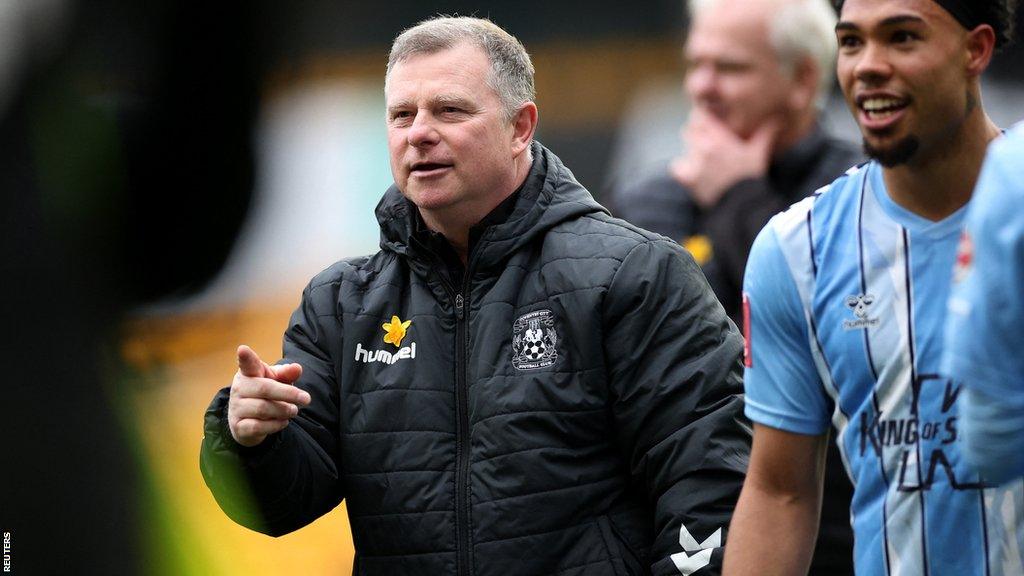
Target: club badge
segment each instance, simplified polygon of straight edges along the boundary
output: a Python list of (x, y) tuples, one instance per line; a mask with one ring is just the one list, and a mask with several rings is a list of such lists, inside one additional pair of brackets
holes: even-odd
[(512, 362), (514, 367), (519, 370), (530, 370), (546, 367), (554, 364), (558, 357), (556, 346), (558, 338), (555, 328), (554, 315), (550, 310), (538, 310), (519, 317), (513, 324), (512, 351)]

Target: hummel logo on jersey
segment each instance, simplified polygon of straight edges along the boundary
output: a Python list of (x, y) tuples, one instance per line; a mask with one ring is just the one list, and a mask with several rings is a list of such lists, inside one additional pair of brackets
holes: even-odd
[(393, 316), (390, 322), (382, 324), (382, 328), (385, 332), (383, 339), (384, 343), (393, 345), (400, 349), (394, 352), (383, 350), (371, 351), (363, 348), (361, 343), (357, 343), (354, 360), (366, 363), (379, 362), (391, 364), (403, 359), (414, 359), (416, 355), (416, 343), (412, 342), (409, 346), (399, 348), (411, 324), (411, 320), (403, 322), (398, 316)]
[(513, 324), (512, 350), (513, 354), (512, 362), (514, 367), (519, 370), (526, 370), (540, 368), (552, 365), (557, 360), (558, 356), (556, 345), (558, 337), (554, 327), (554, 314), (549, 310), (538, 310), (519, 317)]
[(843, 321), (843, 326), (844, 330), (853, 330), (871, 327), (878, 325), (880, 321), (877, 317), (873, 318), (868, 318), (869, 309), (875, 301), (875, 296), (871, 294), (849, 295), (845, 301), (846, 306), (852, 310), (856, 319)]

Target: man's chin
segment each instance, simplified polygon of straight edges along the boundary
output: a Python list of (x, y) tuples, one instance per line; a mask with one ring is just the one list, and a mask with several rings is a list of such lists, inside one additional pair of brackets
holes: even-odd
[(910, 161), (916, 153), (920, 145), (919, 139), (915, 136), (911, 135), (902, 138), (894, 142), (881, 145), (872, 144), (868, 138), (863, 138), (863, 149), (866, 156), (873, 159), (886, 168), (892, 168), (906, 163)]
[(421, 190), (415, 190), (405, 196), (415, 205), (422, 210), (435, 211), (443, 210), (451, 206), (454, 202), (450, 194), (441, 191)]

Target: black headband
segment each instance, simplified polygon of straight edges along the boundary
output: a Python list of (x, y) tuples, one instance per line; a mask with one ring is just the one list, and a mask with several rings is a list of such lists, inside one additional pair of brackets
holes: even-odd
[[(991, 25), (995, 32), (997, 49), (1003, 47), (1012, 40), (1013, 27), (1012, 16), (1014, 11), (997, 0), (932, 0), (948, 13), (966, 30), (971, 31), (983, 24)], [(834, 0), (834, 5), (838, 12), (842, 11), (845, 0)]]
[(968, 31), (972, 30), (981, 24), (986, 23), (983, 18), (979, 16), (969, 0), (933, 0), (949, 13)]

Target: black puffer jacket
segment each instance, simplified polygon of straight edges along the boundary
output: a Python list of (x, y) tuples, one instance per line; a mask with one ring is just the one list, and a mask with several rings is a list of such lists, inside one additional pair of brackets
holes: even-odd
[[(285, 334), (283, 362), (300, 362), (305, 370), (297, 385), (310, 392), (313, 401), (285, 430), (250, 450), (235, 444), (226, 428), (227, 389), (220, 391), (207, 413), (201, 463), (205, 480), (228, 515), (245, 526), (277, 536), (300, 528), (346, 500), (356, 549), (355, 574), (478, 575), (567, 575), (687, 574), (686, 567), (702, 567), (696, 574), (718, 573), (725, 532), (743, 480), (749, 453), (750, 431), (742, 414), (741, 341), (694, 262), (677, 244), (610, 217), (554, 155), (535, 142), (533, 169), (507, 222), (487, 228), (473, 248), (462, 286), (450, 286), (436, 257), (415, 239), (413, 214), (397, 189), (389, 190), (376, 210), (382, 229), (382, 250), (373, 256), (339, 262), (311, 280)], [(393, 316), (408, 324), (400, 346), (385, 342), (383, 324), (394, 327)], [(249, 508), (240, 488), (248, 481), (257, 508)]]

